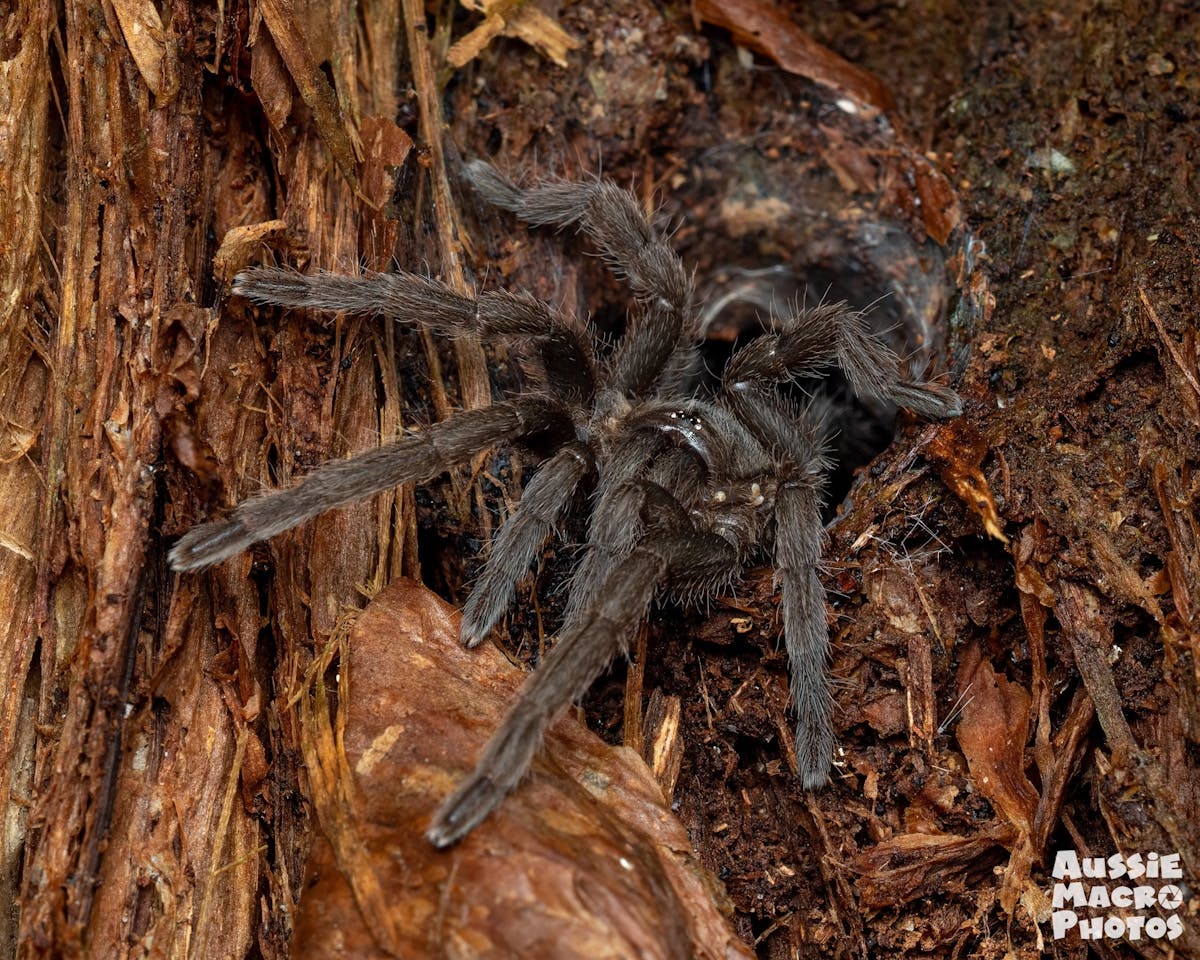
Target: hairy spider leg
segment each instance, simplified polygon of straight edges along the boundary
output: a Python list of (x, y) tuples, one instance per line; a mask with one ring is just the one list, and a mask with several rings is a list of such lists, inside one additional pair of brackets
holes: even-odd
[(953, 390), (938, 383), (907, 380), (901, 376), (899, 358), (881, 339), (873, 334), (863, 313), (849, 310), (843, 302), (807, 309), (782, 323), (779, 331), (758, 337), (736, 352), (727, 365), (724, 378), (726, 392), (744, 390), (751, 382), (782, 383), (820, 374), (836, 364), (841, 368), (850, 384), (859, 395), (884, 399), (926, 416), (951, 417), (961, 414), (961, 401)]
[(574, 442), (565, 446), (543, 463), (524, 489), (516, 509), (500, 529), (463, 608), (461, 639), (469, 648), (477, 645), (494, 627), (513, 601), (516, 583), (528, 570), (542, 545), (547, 541), (569, 506), (579, 485), (596, 468), (591, 453), (585, 444)]
[(834, 433), (836, 409), (827, 398), (817, 395), (799, 403), (776, 390), (757, 384), (747, 384), (741, 388), (724, 393), (720, 398), (721, 405), (730, 410), (742, 425), (776, 458), (782, 457), (800, 465), (812, 465), (813, 469), (825, 472), (832, 468), (828, 443)]
[[(799, 778), (808, 790), (827, 781), (833, 749), (832, 704), (828, 691), (829, 634), (825, 616), (825, 595), (818, 576), (824, 533), (820, 520), (824, 497), (823, 478), (830, 465), (825, 445), (830, 428), (828, 407), (813, 401), (802, 408), (770, 387), (785, 379), (771, 363), (777, 355), (768, 348), (764, 362), (745, 362), (742, 349), (727, 366), (722, 401), (757, 440), (782, 461), (783, 477), (776, 491), (774, 560), (776, 585), (780, 587), (784, 643), (788, 656), (791, 700), (796, 714), (795, 746)], [(757, 378), (766, 372), (765, 383)]]
[(542, 397), (530, 397), (497, 404), (477, 410), (461, 412), (424, 430), (348, 459), (325, 464), (290, 489), (255, 496), (239, 504), (227, 520), (198, 525), (182, 537), (168, 554), (172, 568), (181, 571), (197, 570), (223, 560), (261, 540), (268, 539), (320, 513), (404, 483), (426, 481), (498, 442), (515, 440), (546, 433), (548, 424), (561, 423), (566, 428), (571, 423), (561, 405)]
[(622, 339), (612, 360), (610, 377), (613, 388), (628, 397), (643, 397), (650, 393), (662, 383), (678, 350), (683, 330), (683, 313), (659, 302), (643, 306), (636, 322)]
[(538, 353), (533, 371), (544, 386), (568, 403), (588, 403), (594, 392), (598, 374), (593, 339), (582, 325), (531, 296), (500, 291), (483, 292), (473, 297), (458, 294), (439, 282), (404, 271), (348, 276), (325, 272), (309, 275), (278, 268), (254, 268), (237, 274), (232, 291), (257, 303), (384, 316), (404, 322), (416, 323), (448, 336), (468, 336), (483, 340), (522, 339), (531, 341)]
[(844, 304), (829, 304), (802, 312), (782, 325), (780, 332), (763, 335), (736, 352), (730, 360), (723, 377), (723, 401), (760, 442), (783, 457), (775, 508), (775, 564), (777, 584), (781, 587), (784, 640), (789, 657), (791, 695), (797, 717), (796, 750), (799, 776), (805, 788), (817, 788), (829, 778), (833, 741), (828, 678), (829, 635), (825, 615), (825, 596), (818, 577), (823, 533), (820, 520), (828, 458), (825, 447), (828, 429), (823, 408), (801, 409), (770, 388), (839, 365), (856, 393), (889, 401), (931, 416), (956, 416), (962, 408), (954, 391), (936, 384), (902, 380), (898, 357), (871, 331), (863, 314), (847, 310)]
[(635, 552), (608, 580), (606, 587), (581, 620), (561, 633), (553, 649), (529, 676), (508, 715), (487, 744), (475, 769), (440, 806), (426, 835), (438, 848), (455, 844), (487, 817), (520, 781), (541, 746), (546, 729), (559, 712), (582, 695), (616, 655), (644, 617), (667, 562), (661, 550), (644, 549)]
[(475, 768), (439, 808), (426, 835), (436, 846), (447, 847), (459, 841), (499, 806), (506, 795), (519, 784), (543, 742), (546, 729), (567, 706), (583, 695), (616, 655), (623, 650), (645, 616), (658, 588), (673, 577), (709, 579), (738, 563), (735, 549), (723, 537), (695, 531), (684, 509), (664, 488), (638, 479), (623, 485), (617, 497), (624, 501), (620, 511), (643, 533), (632, 550), (612, 571), (581, 618), (561, 633), (554, 647), (528, 679), (508, 715), (487, 744)]
[(642, 316), (625, 334), (612, 363), (609, 386), (627, 396), (639, 396), (651, 389), (674, 352), (684, 329), (685, 320), (690, 314), (693, 285), (678, 255), (645, 216), (632, 194), (612, 183), (598, 179), (582, 181), (545, 180), (522, 190), (484, 161), (474, 161), (466, 166), (466, 173), (480, 194), (493, 205), (509, 211), (530, 224), (563, 227), (576, 225), (591, 239), (616, 275), (626, 279), (642, 307)]
[(621, 497), (622, 485), (639, 475), (656, 454), (660, 453), (666, 443), (660, 434), (646, 431), (636, 431), (613, 438), (607, 457), (600, 463), (585, 547), (571, 577), (563, 619), (565, 627), (574, 624), (585, 612), (591, 600), (603, 585), (617, 562), (630, 551), (637, 537), (637, 528), (628, 522), (628, 509)]
[(833, 749), (832, 702), (828, 689), (829, 634), (825, 616), (825, 594), (817, 574), (822, 554), (823, 531), (820, 521), (823, 493), (822, 472), (801, 470), (782, 482), (776, 493), (774, 565), (777, 585), (781, 586), (781, 601), (785, 646), (789, 657), (791, 698), (797, 715), (795, 745), (799, 778), (806, 789), (817, 788), (828, 779)]

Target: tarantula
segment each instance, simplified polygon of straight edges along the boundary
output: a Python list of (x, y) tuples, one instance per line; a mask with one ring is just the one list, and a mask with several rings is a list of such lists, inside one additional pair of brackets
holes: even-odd
[(513, 601), (515, 587), (585, 486), (594, 482), (587, 545), (575, 570), (559, 637), (482, 753), (475, 770), (438, 809), (426, 836), (439, 847), (451, 846), (478, 825), (522, 779), (555, 716), (584, 692), (628, 642), (656, 596), (703, 599), (728, 586), (760, 551), (769, 551), (782, 592), (783, 633), (790, 663), (799, 777), (805, 788), (816, 788), (829, 776), (833, 739), (826, 667), (829, 644), (823, 590), (818, 578), (823, 532), (821, 517), (829, 420), (822, 407), (784, 388), (838, 366), (856, 393), (938, 418), (960, 414), (959, 397), (946, 386), (904, 378), (898, 356), (872, 332), (863, 314), (839, 304), (798, 311), (733, 353), (718, 382), (704, 387), (692, 282), (679, 257), (644, 216), (632, 194), (605, 180), (547, 180), (522, 189), (479, 160), (466, 166), (466, 175), (484, 199), (533, 225), (578, 226), (630, 288), (637, 304), (621, 342), (606, 352), (589, 327), (528, 295), (497, 291), (462, 296), (433, 280), (405, 272), (351, 276), (257, 267), (238, 274), (232, 292), (258, 303), (385, 316), (420, 324), (445, 335), (526, 341), (531, 355), (524, 392), (486, 408), (461, 412), (432, 427), (346, 460), (325, 464), (291, 489), (248, 498), (227, 519), (194, 527), (169, 552), (174, 569), (187, 572), (213, 564), (325, 511), (402, 483), (427, 481), (497, 443), (519, 444), (541, 462), (511, 517), (500, 530), (465, 605), (460, 637), (470, 647), (486, 637)]

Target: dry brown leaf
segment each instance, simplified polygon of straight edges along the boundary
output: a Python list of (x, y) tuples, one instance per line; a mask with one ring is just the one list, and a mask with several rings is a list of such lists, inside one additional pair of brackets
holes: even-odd
[(567, 67), (566, 54), (580, 46), (580, 41), (565, 30), (551, 17), (536, 7), (518, 0), (462, 0), (463, 7), (485, 13), (485, 21), (454, 44), (447, 53), (446, 61), (458, 69), (472, 60), (498, 35), (514, 35), (536, 49), (545, 57), (561, 67)]
[(980, 465), (987, 452), (986, 443), (973, 426), (964, 418), (940, 427), (924, 451), (926, 455), (942, 464), (941, 477), (950, 489), (981, 519), (988, 534), (1003, 543), (1009, 542), (1002, 529), (994, 498)]
[(421, 586), (400, 580), (375, 597), (351, 632), (336, 727), (330, 727), (318, 704), (306, 742), (306, 760), (320, 789), (314, 792), (326, 841), (315, 847), (293, 955), (298, 957), (470, 955), (480, 957), (712, 957), (751, 956), (713, 903), (713, 882), (692, 856), (686, 833), (668, 809), (650, 772), (632, 751), (607, 746), (571, 716), (553, 726), (546, 750), (520, 788), (458, 847), (440, 853), (424, 837), (432, 812), (470, 767), (524, 679), (490, 644), (470, 652), (458, 642), (459, 613)]
[(971, 646), (965, 652), (959, 672), (959, 690), (968, 692), (957, 729), (957, 738), (967, 760), (976, 788), (993, 803), (1002, 819), (1022, 833), (1029, 833), (1037, 800), (1037, 792), (1025, 774), (1025, 747), (1029, 731), (1031, 699), (1027, 691), (998, 673), (982, 655), (978, 646)]
[(961, 222), (962, 214), (955, 191), (947, 177), (926, 157), (915, 151), (907, 151), (905, 159), (911, 166), (911, 172), (921, 206), (921, 222), (929, 234), (938, 244), (945, 245), (954, 229)]
[(128, 48), (146, 85), (154, 93), (159, 109), (172, 101), (178, 92), (180, 81), (177, 45), (174, 36), (165, 31), (159, 11), (151, 0), (113, 0), (113, 8)]
[(810, 79), (882, 112), (893, 110), (896, 103), (889, 91), (873, 74), (848, 62), (816, 41), (773, 5), (762, 0), (692, 0), (693, 16), (697, 23), (706, 22), (730, 31), (736, 42), (770, 58), (785, 70)]
[(226, 232), (213, 259), (213, 274), (219, 281), (226, 283), (231, 281), (234, 275), (245, 266), (258, 251), (264, 239), (286, 231), (287, 223), (280, 218), (267, 221), (235, 227)]
[(1010, 915), (1029, 881), (1029, 873), (1035, 857), (1032, 840), (1033, 824), (1039, 798), (1036, 790), (1025, 774), (1025, 747), (1030, 727), (1031, 697), (1026, 690), (996, 672), (975, 644), (966, 650), (959, 672), (959, 689), (964, 697), (969, 690), (956, 735), (967, 761), (975, 788), (992, 803), (1002, 821), (1012, 828), (1009, 863), (1001, 893), (1001, 902)]
[(395, 187), (394, 171), (403, 165), (413, 147), (412, 138), (391, 119), (379, 116), (363, 117), (360, 129), (363, 145), (362, 195), (370, 202), (380, 207), (387, 203)]
[(864, 702), (861, 709), (863, 718), (882, 738), (894, 736), (908, 729), (908, 718), (905, 693), (897, 691), (883, 696), (874, 698)]
[(251, 83), (268, 124), (276, 130), (282, 129), (291, 112), (295, 97), (295, 85), (288, 74), (288, 70), (269, 34), (259, 31), (250, 50), (251, 70)]

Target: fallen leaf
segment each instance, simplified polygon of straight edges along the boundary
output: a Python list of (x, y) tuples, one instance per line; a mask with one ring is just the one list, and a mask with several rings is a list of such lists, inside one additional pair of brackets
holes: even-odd
[(180, 69), (177, 40), (174, 33), (164, 28), (158, 9), (151, 0), (113, 0), (113, 8), (130, 53), (144, 82), (155, 95), (157, 107), (161, 109), (174, 100), (178, 93), (180, 82)]
[(1032, 844), (1033, 824), (1039, 798), (1038, 793), (1025, 774), (1025, 749), (1030, 727), (1031, 696), (1024, 688), (996, 672), (975, 644), (966, 650), (958, 675), (959, 691), (970, 690), (972, 695), (965, 703), (957, 730), (957, 738), (967, 761), (975, 788), (992, 803), (1002, 821), (1012, 829), (1009, 863), (1000, 895), (1001, 903), (1010, 914), (1030, 881), (1030, 871), (1035, 855)]
[(862, 104), (885, 113), (895, 108), (894, 98), (878, 78), (869, 72), (848, 62), (815, 40), (772, 4), (759, 0), (693, 0), (693, 17), (697, 23), (706, 22), (729, 31), (737, 43), (768, 57), (784, 69), (854, 98)]
[(961, 881), (973, 872), (987, 871), (999, 858), (1004, 829), (994, 829), (989, 832), (969, 837), (937, 833), (907, 833), (879, 843), (854, 857), (850, 865), (859, 876), (856, 887), (862, 906), (873, 909), (891, 908), (923, 896), (943, 894), (952, 880)]
[(570, 715), (552, 726), (545, 750), (522, 785), (479, 827), (450, 851), (438, 851), (423, 836), (435, 808), (469, 769), (521, 686), (523, 676), (490, 644), (469, 651), (458, 642), (459, 613), (421, 586), (400, 580), (379, 594), (356, 621), (342, 662), (337, 720), (331, 723), (319, 684), (306, 725), (305, 754), (325, 840), (315, 846), (308, 868), (310, 882), (297, 924), (293, 957), (664, 957), (751, 957), (713, 901), (719, 887), (692, 855), (686, 832), (669, 810), (650, 771), (633, 751), (607, 746)]
[(973, 427), (965, 420), (958, 420), (941, 427), (925, 449), (926, 455), (942, 464), (941, 477), (950, 489), (975, 513), (980, 517), (988, 534), (1003, 543), (1008, 543), (1008, 538), (1003, 532), (992, 492), (980, 467), (987, 450), (986, 444)]
[(286, 222), (280, 219), (267, 221), (235, 227), (226, 232), (213, 259), (213, 275), (223, 283), (231, 281), (234, 275), (245, 267), (258, 252), (263, 241), (286, 230)]

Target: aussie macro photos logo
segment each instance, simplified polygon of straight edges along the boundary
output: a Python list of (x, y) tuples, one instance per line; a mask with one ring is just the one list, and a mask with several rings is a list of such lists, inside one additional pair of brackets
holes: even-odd
[(1053, 939), (1062, 939), (1074, 931), (1081, 940), (1126, 939), (1133, 941), (1148, 939), (1173, 941), (1183, 933), (1183, 920), (1178, 912), (1184, 903), (1183, 871), (1179, 854), (1137, 853), (1127, 856), (1117, 854), (1107, 857), (1080, 857), (1075, 850), (1058, 850), (1052, 870), (1054, 885), (1051, 894)]

